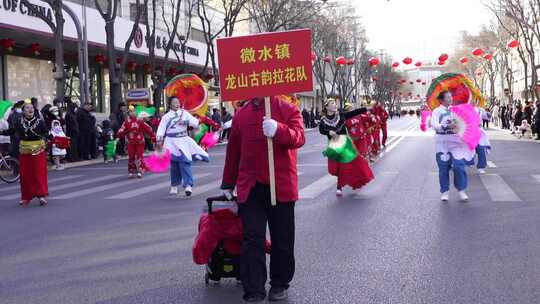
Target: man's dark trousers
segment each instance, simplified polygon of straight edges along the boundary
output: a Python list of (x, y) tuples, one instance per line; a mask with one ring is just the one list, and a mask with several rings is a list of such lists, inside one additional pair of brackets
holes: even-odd
[(294, 219), (294, 203), (277, 203), (277, 206), (271, 207), (269, 186), (257, 183), (251, 190), (246, 202), (239, 204), (239, 214), (243, 223), (244, 234), (240, 267), (240, 277), (246, 295), (257, 294), (266, 295), (265, 286), (267, 276), (264, 247), (265, 243), (267, 221), (269, 227), (271, 238), (270, 283), (272, 287), (287, 289), (293, 277), (295, 268), (294, 251), (295, 228)]

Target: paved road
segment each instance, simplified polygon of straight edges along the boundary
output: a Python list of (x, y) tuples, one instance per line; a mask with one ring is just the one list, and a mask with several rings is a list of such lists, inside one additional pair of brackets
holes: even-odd
[[(540, 299), (540, 271), (540, 165), (537, 160), (540, 147), (537, 143), (494, 140), (489, 173), (481, 177), (471, 169), (470, 204), (458, 203), (454, 191), (448, 204), (439, 202), (434, 158), (433, 139), (417, 130), (418, 121), (412, 117), (391, 121), (392, 137), (384, 156), (374, 165), (376, 180), (358, 192), (347, 191), (342, 199), (334, 196), (335, 183), (327, 177), (326, 162), (321, 153), (325, 140), (314, 132), (308, 132), (308, 143), (300, 152), (299, 162), (301, 199), (297, 204), (297, 268), (288, 303), (538, 303)], [(168, 177), (164, 175), (148, 175), (142, 180), (126, 180), (126, 162), (115, 165), (98, 165), (50, 173), (51, 198), (49, 207), (18, 208), (18, 186), (0, 184), (0, 303), (111, 303), (240, 303), (241, 287), (230, 281), (208, 287), (203, 284), (203, 267), (192, 264), (191, 249), (204, 197), (217, 194), (225, 151), (221, 147), (214, 150), (212, 163), (199, 165), (195, 169), (199, 184), (192, 199), (172, 199), (167, 196)]]

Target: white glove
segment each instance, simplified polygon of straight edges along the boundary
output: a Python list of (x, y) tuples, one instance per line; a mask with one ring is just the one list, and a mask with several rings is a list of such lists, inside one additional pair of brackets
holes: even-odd
[(277, 131), (278, 124), (276, 120), (264, 118), (263, 125), (263, 132), (266, 137), (273, 138), (275, 135)]
[(334, 138), (338, 135), (337, 134), (336, 132), (331, 130), (330, 132), (329, 130), (329, 133), (330, 137)]
[(230, 120), (226, 122), (223, 124), (223, 129), (227, 129), (231, 128), (232, 124), (232, 120)]
[(234, 195), (233, 197), (233, 190), (231, 189), (224, 189), (223, 192), (223, 194), (229, 201), (233, 199)]

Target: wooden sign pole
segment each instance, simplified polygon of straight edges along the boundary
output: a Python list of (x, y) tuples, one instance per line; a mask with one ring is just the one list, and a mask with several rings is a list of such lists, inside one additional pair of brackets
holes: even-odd
[[(267, 139), (268, 151), (269, 175), (270, 186), (271, 202), (272, 206), (276, 206), (277, 202), (276, 195), (276, 188), (275, 171), (275, 167), (273, 147), (273, 142), (272, 138), (268, 137)], [(271, 108), (270, 97), (265, 97), (265, 117), (269, 120), (271, 117)]]

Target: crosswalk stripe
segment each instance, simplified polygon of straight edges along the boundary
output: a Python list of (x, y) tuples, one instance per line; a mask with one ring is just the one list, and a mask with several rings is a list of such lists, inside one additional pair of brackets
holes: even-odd
[[(118, 174), (114, 175), (109, 175), (91, 179), (87, 179), (71, 183), (64, 184), (56, 186), (49, 187), (49, 193), (53, 191), (61, 190), (86, 185), (91, 183), (105, 181), (117, 178), (125, 175), (123, 174)], [(12, 195), (4, 196), (0, 197), (0, 200), (13, 200), (21, 196), (19, 195), (21, 194), (16, 194)]]
[(125, 186), (132, 186), (130, 187), (136, 186), (142, 182), (159, 178), (162, 178), (166, 176), (165, 174), (154, 174), (152, 175), (148, 175), (141, 179), (132, 179), (124, 181), (103, 185), (95, 187), (89, 188), (83, 190), (71, 192), (66, 194), (50, 198), (53, 199), (69, 199), (86, 195), (99, 192), (108, 190), (118, 188)]
[(494, 162), (490, 161), (487, 161), (487, 164), (488, 168), (497, 168), (497, 167)]
[(300, 199), (313, 199), (319, 196), (323, 192), (332, 187), (336, 185), (336, 177), (329, 175), (325, 175), (309, 185), (305, 187), (300, 191), (299, 195)]
[(493, 201), (516, 202), (520, 202), (521, 200), (517, 195), (504, 180), (502, 177), (497, 174), (486, 174), (484, 175), (480, 175), (481, 180), (489, 194), (492, 200)]
[[(107, 199), (127, 199), (142, 195), (158, 190), (164, 189), (170, 187), (170, 181), (164, 181), (166, 182), (161, 182), (150, 186), (140, 187), (134, 190), (128, 191), (111, 196), (105, 198)], [(206, 177), (212, 175), (209, 173), (202, 174), (195, 174), (194, 177), (195, 181), (198, 179)], [(194, 190), (199, 189), (198, 187)]]
[[(48, 183), (58, 182), (61, 181), (73, 179), (78, 178), (83, 176), (81, 175), (70, 175), (66, 176), (48, 179)], [(18, 189), (20, 188), (20, 184), (18, 183), (16, 184), (11, 186), (5, 187), (0, 188), (0, 192), (8, 191), (11, 190)]]

